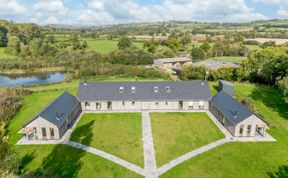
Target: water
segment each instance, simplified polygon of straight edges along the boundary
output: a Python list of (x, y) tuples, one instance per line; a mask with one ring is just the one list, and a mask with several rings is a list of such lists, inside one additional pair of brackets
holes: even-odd
[(35, 85), (39, 85), (55, 83), (60, 82), (65, 80), (66, 74), (61, 72), (55, 72), (51, 73), (37, 74), (28, 75), (10, 76), (4, 75), (0, 75), (0, 86), (13, 87), (26, 86)]

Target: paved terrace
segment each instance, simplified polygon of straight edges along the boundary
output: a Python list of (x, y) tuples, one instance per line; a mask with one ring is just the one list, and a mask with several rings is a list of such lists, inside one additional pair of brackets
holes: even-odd
[[(249, 137), (245, 137), (241, 138), (237, 137), (233, 137), (230, 133), (213, 115), (210, 111), (205, 110), (189, 111), (173, 110), (169, 111), (163, 110), (143, 111), (141, 110), (137, 111), (133, 110), (129, 111), (121, 111), (105, 111), (87, 112), (83, 112), (77, 119), (73, 127), (68, 130), (62, 138), (61, 140), (48, 140), (46, 141), (42, 140), (32, 141), (28, 140), (24, 137), (20, 139), (17, 143), (17, 145), (31, 145), (54, 144), (65, 144), (75, 148), (83, 150), (91, 153), (115, 163), (124, 167), (134, 172), (147, 178), (156, 178), (176, 166), (198, 155), (215, 148), (226, 143), (231, 142), (266, 142), (277, 141), (268, 134), (264, 138), (263, 136)], [(134, 164), (124, 160), (118, 157), (98, 149), (94, 148), (78, 143), (70, 141), (69, 138), (83, 114), (88, 113), (118, 113), (121, 112), (140, 112), (142, 113), (143, 149), (145, 167), (144, 169)], [(179, 157), (174, 160), (170, 161), (164, 165), (157, 169), (154, 147), (150, 118), (150, 112), (206, 112), (211, 119), (222, 132), (225, 136), (225, 138), (209, 144), (194, 150)]]

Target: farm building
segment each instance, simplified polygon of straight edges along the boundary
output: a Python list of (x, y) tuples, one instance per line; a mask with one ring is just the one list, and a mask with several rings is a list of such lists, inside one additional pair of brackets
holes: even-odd
[(54, 101), (50, 104), (42, 111), (31, 120), (22, 127), (23, 128), (22, 133), (24, 133), (27, 139), (31, 139), (31, 140), (35, 139), (44, 140), (48, 139), (51, 140), (55, 140), (59, 139), (63, 136), (67, 129), (71, 127), (78, 116), (81, 112), (81, 107), (80, 103), (76, 97), (66, 92), (65, 92)]
[(250, 137), (258, 135), (256, 134), (265, 135), (268, 124), (263, 120), (257, 116), (251, 111), (224, 91), (221, 91), (213, 97), (210, 101), (209, 108), (211, 112), (226, 128), (233, 136), (238, 137)]
[(220, 60), (207, 60), (205, 61), (195, 62), (190, 65), (197, 67), (202, 66), (207, 68), (211, 70), (218, 70), (216, 69), (231, 67), (236, 68), (240, 66), (240, 64), (233, 62), (224, 61)]
[(186, 66), (190, 66), (192, 64), (192, 60), (190, 58), (186, 57), (179, 57), (175, 58), (166, 58), (154, 60), (154, 67), (160, 69), (164, 70), (171, 69), (181, 69)]
[(233, 83), (223, 80), (220, 80), (219, 82), (218, 89), (219, 93), (220, 91), (224, 91), (228, 94), (232, 96), (234, 95), (234, 87)]
[(208, 110), (208, 102), (211, 97), (211, 93), (207, 82), (197, 81), (193, 81), (191, 82), (103, 82), (81, 83), (79, 84), (78, 97), (81, 103), (83, 111), (112, 110), (182, 110), (201, 110), (205, 109)]

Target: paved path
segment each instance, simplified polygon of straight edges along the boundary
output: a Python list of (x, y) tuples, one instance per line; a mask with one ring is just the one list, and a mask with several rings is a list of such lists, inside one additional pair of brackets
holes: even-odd
[(63, 144), (69, 145), (69, 146), (86, 151), (98, 156), (102, 157), (113, 162), (122, 166), (136, 173), (144, 176), (146, 175), (144, 169), (137, 166), (120, 158), (113, 155), (97, 149), (84, 145), (75, 142), (69, 141), (64, 141)]
[(162, 166), (158, 169), (158, 175), (160, 175), (171, 169), (176, 166), (202, 153), (207, 151), (224, 144), (230, 141), (226, 138), (221, 140), (220, 140), (204, 146), (190, 152), (181, 156), (174, 160), (173, 160)]
[(144, 155), (145, 171), (146, 178), (156, 178), (158, 177), (157, 172), (157, 168), (155, 156), (154, 146), (153, 142), (152, 131), (149, 113), (147, 110), (147, 112), (143, 111), (145, 112), (142, 112), (142, 120), (143, 138)]

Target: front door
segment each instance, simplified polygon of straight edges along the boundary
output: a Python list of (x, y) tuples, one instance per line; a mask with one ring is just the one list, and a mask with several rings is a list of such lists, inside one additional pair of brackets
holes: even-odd
[(108, 110), (112, 110), (112, 103), (113, 102), (109, 101), (107, 103), (107, 108)]
[(179, 101), (179, 106), (178, 107), (181, 111), (183, 108), (183, 101)]

